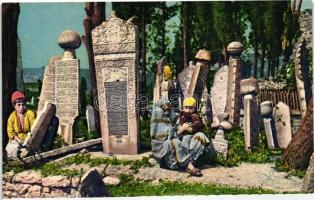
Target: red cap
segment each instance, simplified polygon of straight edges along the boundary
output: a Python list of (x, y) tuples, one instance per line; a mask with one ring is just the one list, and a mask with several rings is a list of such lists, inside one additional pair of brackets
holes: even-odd
[(16, 91), (12, 94), (11, 101), (14, 105), (14, 102), (19, 99), (21, 99), (25, 100), (26, 99), (25, 95), (21, 92), (20, 91)]

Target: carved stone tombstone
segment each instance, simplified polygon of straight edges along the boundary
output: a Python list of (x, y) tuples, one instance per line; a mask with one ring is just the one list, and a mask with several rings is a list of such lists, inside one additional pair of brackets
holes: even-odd
[(91, 132), (96, 130), (95, 117), (94, 112), (94, 108), (92, 106), (88, 105), (86, 108), (86, 116), (88, 128), (88, 132)]
[(229, 65), (228, 85), (227, 96), (227, 104), (226, 111), (229, 115), (229, 119), (228, 120), (234, 125), (238, 125), (239, 121), (241, 104), (240, 103), (241, 99), (240, 88), (241, 73), (240, 71), (242, 63), (241, 56), (243, 50), (243, 46), (241, 43), (237, 42), (232, 42), (228, 45), (227, 50), (230, 55), (229, 61), (228, 65)]
[(178, 75), (178, 79), (180, 86), (182, 94), (182, 98), (181, 96), (182, 102), (185, 97), (188, 97), (188, 93), (190, 85), (192, 79), (193, 71), (196, 66), (194, 65), (193, 61), (190, 61), (189, 64), (189, 66), (183, 69), (183, 71)]
[(56, 111), (56, 115), (59, 119), (59, 132), (63, 138), (66, 143), (72, 144), (72, 129), (75, 119), (79, 113), (79, 82), (80, 78), (79, 71), (79, 59), (77, 59), (75, 53), (75, 49), (80, 47), (81, 43), (81, 39), (79, 34), (71, 30), (66, 30), (60, 34), (59, 39), (59, 46), (64, 49), (64, 53), (62, 59), (55, 61), (55, 95)]
[(226, 108), (227, 100), (227, 92), (228, 72), (229, 68), (226, 64), (225, 66), (221, 67), (216, 73), (214, 77), (214, 81), (213, 85), (211, 89), (211, 99), (212, 107), (213, 119), (213, 123), (218, 123), (218, 115), (224, 113)]
[(157, 64), (157, 69), (155, 79), (155, 81), (153, 93), (153, 103), (155, 103), (160, 99), (162, 95), (161, 92), (161, 86), (163, 79), (163, 69), (168, 63), (167, 58), (164, 56)]
[(266, 136), (267, 144), (269, 149), (273, 149), (277, 147), (278, 145), (277, 141), (277, 137), (275, 125), (274, 120), (272, 115), (273, 109), (272, 102), (270, 101), (265, 101), (260, 104), (261, 106), (261, 114), (263, 117), (264, 128)]
[(289, 106), (283, 103), (284, 102), (280, 102), (274, 107), (273, 112), (275, 123), (277, 135), (278, 145), (280, 148), (286, 148), (289, 144), (292, 138), (291, 127), (290, 114), (290, 110)]
[(41, 92), (39, 99), (38, 108), (37, 113), (38, 113), (43, 109), (45, 102), (55, 103), (55, 84), (56, 86), (55, 79), (55, 70), (56, 68), (55, 64), (57, 60), (61, 60), (62, 58), (62, 56), (55, 56), (51, 58), (49, 62), (46, 66), (45, 68), (43, 81), (42, 85)]
[(138, 82), (138, 31), (136, 26), (129, 21), (125, 21), (115, 16), (114, 11), (107, 21), (96, 27), (92, 32), (92, 36), (94, 55), (96, 70), (97, 87), (100, 115), (101, 129), (103, 149), (105, 153), (138, 154), (138, 149), (139, 115), (136, 107), (136, 103), (139, 85)]
[(211, 55), (209, 51), (203, 49), (198, 51), (195, 57), (197, 60), (195, 67), (193, 70), (193, 72), (187, 95), (190, 96), (194, 96), (192, 97), (196, 98), (199, 102), (203, 94), (204, 89), (206, 84), (209, 67), (208, 63), (209, 63), (211, 59)]
[(250, 78), (251, 79), (247, 79), (241, 80), (241, 93), (244, 97), (243, 101), (244, 113), (244, 126), (245, 144), (246, 150), (250, 150), (253, 148), (258, 146), (259, 136), (259, 126), (258, 128), (259, 120), (259, 116), (258, 114), (259, 112), (257, 103), (255, 99), (255, 96), (258, 92), (258, 85), (256, 79)]

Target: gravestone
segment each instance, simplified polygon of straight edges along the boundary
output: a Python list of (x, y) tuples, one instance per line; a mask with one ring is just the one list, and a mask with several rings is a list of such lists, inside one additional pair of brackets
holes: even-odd
[(94, 168), (91, 169), (85, 173), (81, 180), (80, 191), (82, 197), (108, 197), (112, 196), (108, 189), (107, 189), (103, 180), (101, 176), (98, 171)]
[(42, 85), (41, 92), (39, 99), (38, 107), (37, 112), (38, 113), (43, 109), (45, 102), (55, 103), (55, 84), (56, 86), (55, 79), (55, 69), (56, 69), (55, 65), (56, 61), (62, 59), (62, 56), (55, 56), (51, 58), (49, 62), (46, 66), (45, 68), (43, 81)]
[(228, 121), (235, 125), (238, 125), (241, 105), (240, 106), (241, 98), (240, 89), (241, 71), (240, 71), (242, 63), (241, 56), (243, 50), (243, 46), (241, 43), (237, 42), (232, 42), (228, 45), (227, 50), (230, 55), (229, 61), (228, 63), (229, 67), (227, 89), (227, 100), (226, 111), (229, 115), (229, 117)]
[(161, 87), (163, 79), (163, 69), (168, 63), (167, 58), (164, 56), (157, 64), (157, 68), (156, 72), (154, 88), (153, 93), (153, 103), (155, 103), (160, 99), (162, 95), (161, 91)]
[(30, 133), (22, 145), (27, 147), (27, 151), (24, 156), (28, 154), (33, 154), (38, 150), (40, 149), (42, 142), (49, 127), (52, 117), (54, 117), (56, 112), (56, 107), (53, 103), (46, 102), (44, 105), (43, 109), (39, 112), (33, 125)]
[(265, 101), (261, 103), (261, 115), (263, 116), (263, 120), (264, 128), (266, 136), (267, 144), (269, 149), (273, 149), (277, 147), (278, 145), (277, 141), (277, 137), (275, 125), (274, 120), (272, 115), (273, 111), (272, 101)]
[(221, 154), (225, 159), (227, 158), (228, 148), (228, 142), (226, 139), (225, 141), (224, 132), (222, 129), (218, 129), (217, 133), (216, 134), (214, 139), (212, 139), (212, 143), (216, 152)]
[(229, 67), (226, 65), (222, 67), (215, 73), (213, 85), (211, 89), (211, 101), (212, 105), (213, 121), (214, 123), (217, 122), (218, 118), (218, 114), (224, 113), (226, 108), (227, 100), (227, 91), (228, 73)]
[(290, 115), (290, 111), (289, 106), (283, 103), (284, 102), (279, 102), (273, 109), (273, 113), (277, 135), (278, 146), (281, 148), (286, 148), (289, 144), (292, 138), (291, 127)]
[(208, 63), (209, 63), (211, 59), (211, 55), (209, 51), (203, 49), (198, 51), (195, 57), (197, 60), (195, 67), (194, 67), (192, 76), (187, 95), (189, 96), (193, 96), (199, 102), (201, 98), (206, 84), (209, 67)]
[(63, 137), (64, 141), (68, 144), (72, 144), (72, 129), (75, 119), (79, 113), (79, 82), (80, 78), (79, 71), (79, 59), (76, 60), (75, 49), (80, 47), (81, 43), (81, 39), (79, 34), (71, 30), (66, 30), (59, 35), (59, 46), (64, 49), (64, 53), (62, 59), (55, 61), (55, 95), (56, 111), (56, 115), (59, 119), (59, 128), (58, 133)]
[(190, 61), (189, 64), (189, 66), (183, 69), (183, 71), (178, 75), (178, 79), (180, 86), (182, 94), (181, 100), (182, 98), (182, 100), (187, 97), (188, 97), (188, 93), (190, 85), (192, 79), (193, 71), (196, 66), (194, 65), (193, 61)]
[(240, 84), (241, 86), (240, 91), (241, 89), (241, 94), (245, 97), (243, 98), (244, 116), (244, 121), (243, 125), (245, 138), (245, 144), (246, 150), (250, 151), (252, 148), (256, 148), (258, 146), (259, 136), (259, 126), (258, 128), (259, 120), (258, 122), (259, 118), (258, 112), (259, 114), (258, 106), (256, 101), (255, 96), (258, 92), (258, 85), (256, 79), (250, 78), (249, 79), (245, 79), (241, 80)]
[(137, 154), (139, 143), (138, 135), (139, 129), (139, 118), (136, 101), (139, 90), (138, 77), (138, 56), (139, 52), (138, 45), (138, 28), (130, 20), (125, 21), (115, 16), (115, 12), (112, 13), (108, 20), (104, 22), (92, 30), (92, 36), (95, 64), (100, 117), (103, 149), (105, 153)]
[(94, 112), (94, 108), (92, 106), (88, 105), (86, 108), (86, 115), (88, 128), (88, 132), (91, 132), (96, 130), (95, 117)]

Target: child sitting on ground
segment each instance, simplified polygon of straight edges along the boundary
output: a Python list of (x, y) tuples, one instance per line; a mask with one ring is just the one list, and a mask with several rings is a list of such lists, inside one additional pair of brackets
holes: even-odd
[(199, 114), (196, 110), (196, 100), (192, 97), (187, 97), (189, 98), (185, 98), (183, 104), (184, 108), (183, 111), (180, 112), (180, 123), (181, 127), (184, 123), (187, 123), (191, 125), (189, 130), (182, 133), (184, 134), (181, 135), (190, 134), (195, 134), (195, 133), (203, 131), (204, 127), (205, 127), (201, 118)]

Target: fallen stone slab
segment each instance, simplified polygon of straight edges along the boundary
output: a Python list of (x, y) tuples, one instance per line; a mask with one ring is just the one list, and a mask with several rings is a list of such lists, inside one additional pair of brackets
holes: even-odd
[(90, 147), (101, 144), (102, 141), (101, 138), (96, 138), (98, 139), (94, 139), (80, 143), (75, 144), (67, 146), (53, 150), (46, 152), (27, 157), (20, 160), (16, 160), (12, 162), (19, 163), (30, 163), (32, 162), (41, 160), (54, 157), (59, 156), (76, 151), (78, 151), (82, 149)]

